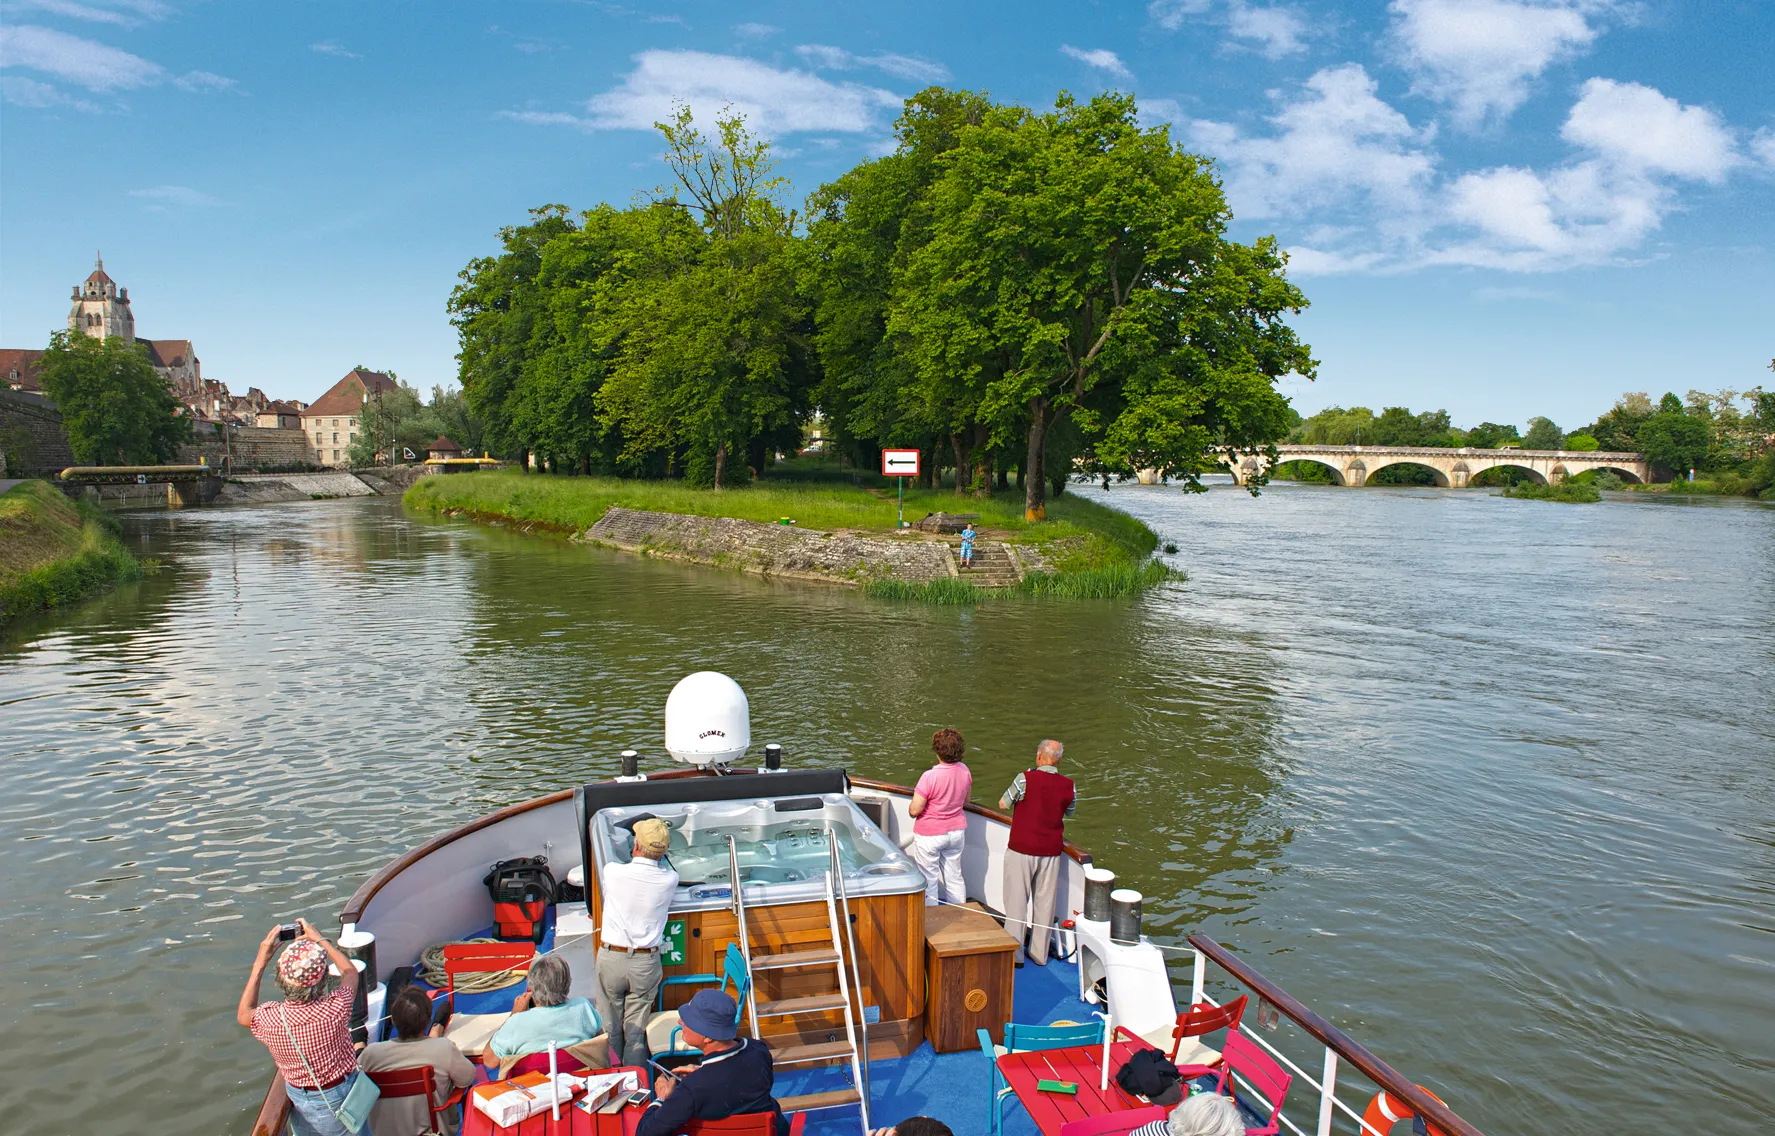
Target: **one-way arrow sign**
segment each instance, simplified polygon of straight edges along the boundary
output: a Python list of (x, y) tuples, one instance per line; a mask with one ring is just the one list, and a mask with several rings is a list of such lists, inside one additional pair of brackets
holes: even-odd
[(910, 477), (919, 475), (920, 450), (912, 449), (884, 449), (881, 454), (882, 462), (881, 471), (884, 476), (897, 477)]

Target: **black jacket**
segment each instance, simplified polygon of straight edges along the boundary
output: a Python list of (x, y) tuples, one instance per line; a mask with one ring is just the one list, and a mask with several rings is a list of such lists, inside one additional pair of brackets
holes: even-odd
[(777, 1136), (787, 1136), (789, 1125), (771, 1094), (774, 1078), (773, 1063), (768, 1047), (752, 1039), (741, 1039), (740, 1047), (705, 1058), (701, 1064), (684, 1074), (668, 1098), (652, 1105), (641, 1119), (635, 1136), (677, 1136), (691, 1119), (719, 1119), (741, 1114), (763, 1112), (774, 1112)]

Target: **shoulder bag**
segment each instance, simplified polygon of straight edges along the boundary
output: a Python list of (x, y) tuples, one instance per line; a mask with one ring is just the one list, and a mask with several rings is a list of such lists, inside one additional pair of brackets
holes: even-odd
[[(340, 1107), (336, 1108), (322, 1094), (322, 1100), (338, 1122), (349, 1132), (355, 1134), (365, 1130), (373, 1107), (381, 1095), (381, 1090), (371, 1078), (360, 1070), (356, 1070), (357, 1076)], [(318, 1085), (319, 1079), (301, 1051), (288, 1024), (283, 1005), (280, 1001), (278, 1005), (280, 1019), (293, 1048), (313, 1082)]]

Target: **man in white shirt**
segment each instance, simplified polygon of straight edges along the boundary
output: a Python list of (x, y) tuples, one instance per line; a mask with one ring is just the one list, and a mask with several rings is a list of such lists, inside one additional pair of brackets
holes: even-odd
[(600, 878), (602, 922), (596, 968), (600, 1012), (609, 1035), (614, 1066), (645, 1066), (650, 1057), (646, 1037), (646, 1024), (663, 978), (661, 951), (664, 930), (678, 883), (678, 874), (662, 862), (669, 845), (670, 826), (663, 820), (649, 817), (632, 825), (633, 851), (629, 863), (606, 863)]

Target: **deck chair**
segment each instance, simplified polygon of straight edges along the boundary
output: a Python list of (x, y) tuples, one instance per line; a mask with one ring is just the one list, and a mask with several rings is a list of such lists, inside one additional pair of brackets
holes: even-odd
[(992, 1136), (1000, 1136), (1002, 1117), (1002, 1103), (1005, 1097), (1014, 1095), (1014, 1090), (1006, 1085), (996, 1063), (997, 1058), (1011, 1052), (1065, 1048), (1084, 1045), (1101, 1045), (1104, 1039), (1104, 1023), (1099, 1020), (1088, 1024), (1041, 1026), (1007, 1023), (1004, 1029), (1004, 1044), (995, 1046), (988, 1031), (982, 1028), (976, 1031), (979, 1043), (988, 1063), (989, 1083), (989, 1131)]
[(1221, 1060), (1221, 1052), (1202, 1043), (1199, 1038), (1220, 1029), (1235, 1030), (1239, 1027), (1249, 996), (1241, 996), (1219, 1007), (1206, 1002), (1194, 1004), (1186, 1011), (1177, 1015), (1172, 1033), (1173, 1043), (1169, 1057), (1174, 1064), (1207, 1067), (1217, 1067)]
[(433, 1103), (435, 1084), (433, 1067), (426, 1066), (365, 1074), (379, 1088), (382, 1099), (396, 1099), (423, 1095), (431, 1117), (430, 1128), (434, 1131), (445, 1131), (439, 1118), (451, 1108), (461, 1105), (467, 1093), (468, 1088), (455, 1088), (441, 1105)]
[[(506, 1074), (507, 1079), (533, 1072), (547, 1073), (549, 1069), (549, 1055), (546, 1050), (542, 1052), (529, 1054), (519, 1059)], [(556, 1049), (556, 1072), (577, 1074), (589, 1071), (589, 1066), (566, 1049)]]
[(666, 976), (660, 986), (657, 1009), (663, 1011), (665, 987), (675, 985), (717, 985), (724, 989), (727, 981), (735, 979), (737, 973), (744, 976), (746, 970), (745, 959), (736, 942), (727, 945), (723, 960), (723, 970), (719, 973), (703, 973)]
[[(736, 1028), (743, 1019), (746, 999), (752, 983), (744, 955), (737, 944), (730, 943), (725, 953), (722, 974), (715, 979), (719, 984), (718, 989), (725, 993), (730, 982), (733, 987), (732, 995), (736, 1005)], [(676, 1010), (655, 1012), (648, 1020), (646, 1033), (649, 1051), (656, 1054), (695, 1052), (681, 1045), (682, 1028)], [(702, 978), (707, 976), (685, 976)]]
[(1068, 1122), (1061, 1126), (1058, 1136), (1125, 1136), (1145, 1124), (1166, 1119), (1169, 1111), (1163, 1106), (1155, 1105), (1141, 1108), (1110, 1113)]
[(1216, 1091), (1238, 1100), (1233, 1074), (1239, 1074), (1259, 1093), (1268, 1109), (1268, 1122), (1264, 1127), (1246, 1128), (1246, 1136), (1278, 1136), (1280, 1114), (1293, 1077), (1241, 1031), (1235, 1029), (1228, 1032), (1222, 1063), (1215, 1069), (1198, 1066), (1180, 1068), (1186, 1078), (1212, 1073), (1217, 1075)]
[[(775, 1136), (774, 1113), (761, 1112), (736, 1115), (719, 1119), (691, 1119), (683, 1129), (685, 1136)], [(787, 1113), (790, 1136), (802, 1136), (806, 1118), (805, 1112)]]
[(456, 980), (459, 975), (473, 973), (526, 972), (536, 956), (536, 948), (532, 942), (514, 943), (453, 943), (445, 945), (443, 949), (447, 989), (453, 996), (456, 991)]

